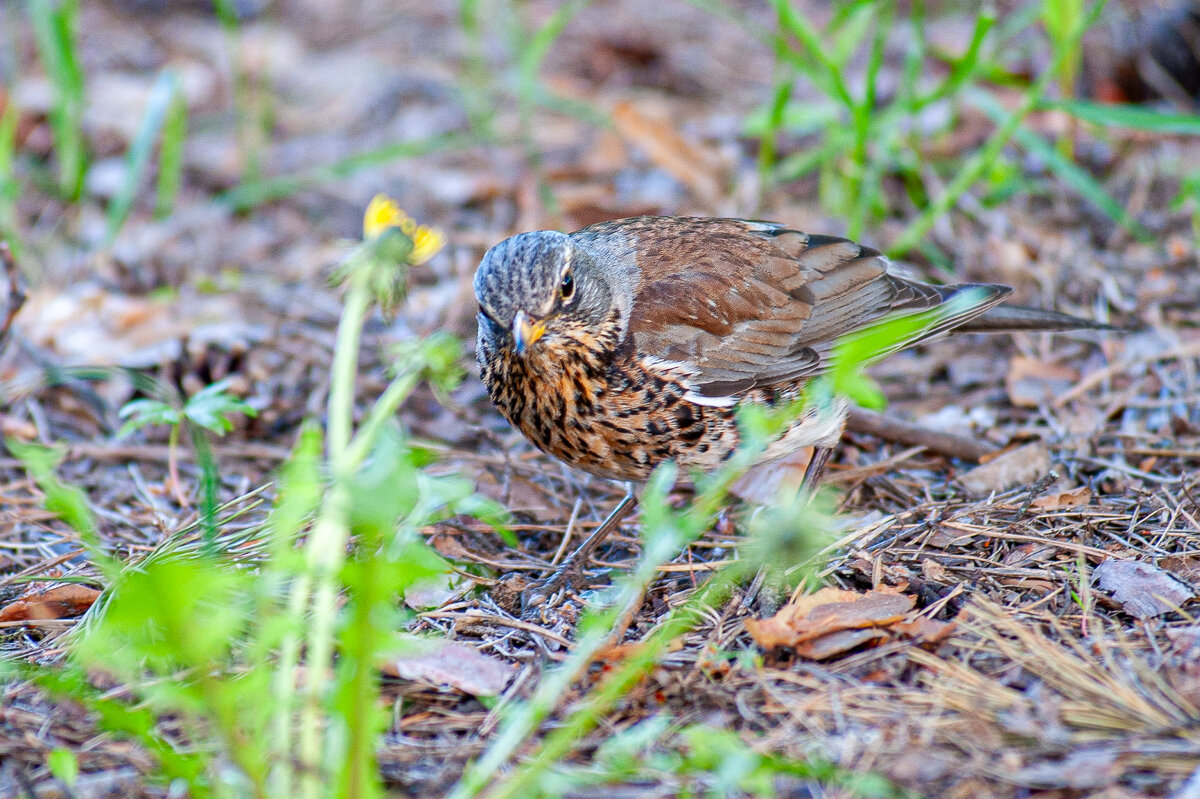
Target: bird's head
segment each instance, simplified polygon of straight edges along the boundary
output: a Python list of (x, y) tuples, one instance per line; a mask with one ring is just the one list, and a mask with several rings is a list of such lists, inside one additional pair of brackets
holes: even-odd
[(608, 276), (591, 256), (576, 246), (568, 235), (553, 231), (535, 231), (514, 236), (495, 245), (486, 252), (475, 274), (474, 288), (480, 311), (478, 318), (481, 336), (497, 349), (509, 346), (517, 355), (526, 356), (536, 348), (555, 347), (569, 333), (588, 333), (609, 318), (613, 309), (613, 293)]

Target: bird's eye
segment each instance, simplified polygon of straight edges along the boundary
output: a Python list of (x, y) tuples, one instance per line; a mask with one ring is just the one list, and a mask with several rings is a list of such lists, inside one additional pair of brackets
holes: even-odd
[(571, 272), (567, 271), (562, 278), (560, 286), (560, 295), (564, 303), (569, 302), (573, 297), (575, 290), (575, 284), (573, 276)]

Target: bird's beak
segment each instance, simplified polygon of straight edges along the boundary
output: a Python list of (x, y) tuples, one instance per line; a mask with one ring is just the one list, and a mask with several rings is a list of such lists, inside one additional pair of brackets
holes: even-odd
[(524, 311), (518, 311), (513, 319), (512, 334), (515, 350), (518, 355), (523, 354), (526, 349), (534, 344), (545, 332), (545, 324), (541, 321), (531, 321)]

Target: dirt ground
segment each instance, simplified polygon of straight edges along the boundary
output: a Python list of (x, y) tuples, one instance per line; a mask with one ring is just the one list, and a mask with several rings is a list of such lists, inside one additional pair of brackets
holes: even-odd
[[(509, 48), (520, 18), (547, 21), (556, 3), (485, 4), (483, 51), (477, 53), (453, 3), (301, 0), (251, 9), (232, 38), (203, 4), (115, 1), (83, 4), (80, 54), (89, 84), (84, 123), (95, 159), (79, 202), (63, 203), (31, 168), (13, 207), (29, 297), (0, 356), (4, 436), (69, 446), (60, 476), (85, 491), (113, 551), (134, 558), (196, 522), (166, 488), (166, 434), (152, 429), (118, 439), (117, 409), (135, 394), (130, 379), (49, 381), (61, 365), (139, 369), (190, 392), (224, 376), (260, 413), (218, 442), (222, 497), (249, 528), (263, 519), (274, 469), (289, 452), (301, 421), (322, 411), (340, 298), (327, 279), (374, 193), (393, 195), (412, 217), (446, 231), (448, 248), (413, 274), (411, 296), (397, 317), (373, 319), (358, 390), (367, 399), (385, 386), (381, 355), (396, 340), (448, 329), (474, 348), (473, 270), (486, 247), (515, 232), (649, 213), (733, 215), (784, 221), (802, 231), (845, 233), (845, 221), (821, 206), (815, 179), (764, 185), (742, 123), (771, 97), (775, 54), (742, 26), (683, 1), (612, 0), (584, 7), (549, 49), (540, 73), (560, 105), (523, 118), (519, 69)], [(819, 661), (758, 647), (743, 622), (772, 615), (783, 598), (749, 584), (707, 615), (577, 751), (581, 764), (603, 739), (658, 712), (735, 729), (761, 751), (826, 758), (851, 771), (875, 771), (923, 795), (955, 797), (1200, 797), (1200, 625), (1187, 598), (1162, 607), (1161, 578), (1193, 598), (1200, 589), (1200, 275), (1192, 205), (1174, 203), (1183, 176), (1200, 168), (1200, 139), (1119, 131), (1081, 146), (1080, 161), (1153, 236), (1140, 242), (1023, 155), (1015, 157), (1037, 187), (985, 208), (971, 192), (927, 236), (947, 257), (955, 279), (1012, 284), (1019, 302), (1135, 326), (1134, 332), (948, 338), (890, 358), (872, 369), (894, 417), (990, 443), (1006, 453), (983, 467), (917, 447), (850, 432), (831, 467), (843, 517), (825, 569), (830, 584), (858, 591), (887, 586), (913, 596), (925, 619), (956, 622), (943, 638), (920, 645), (895, 635)], [(430, 542), (445, 556), (493, 571), (537, 574), (552, 558), (577, 506), (577, 530), (602, 519), (622, 489), (570, 471), (532, 448), (491, 408), (471, 358), (471, 375), (444, 405), (423, 389), (401, 412), (405, 426), (444, 449), (444, 464), (517, 513), (520, 549), (508, 549), (485, 527), (467, 522), (429, 529)], [(166, 796), (143, 778), (153, 768), (146, 751), (98, 731), (86, 714), (16, 681), (0, 688), (0, 795), (63, 796), (44, 763), (56, 747), (75, 750), (83, 772), (75, 796)], [(380, 761), (397, 795), (440, 797), (491, 739), (497, 712), (461, 692), (396, 680), (387, 687), (397, 709)], [(189, 112), (182, 191), (173, 213), (156, 221), (148, 190), (110, 248), (104, 245), (106, 214), (155, 75), (169, 64), (179, 73)], [(522, 696), (574, 637), (570, 614), (521, 624), (487, 586), (460, 590), (413, 622), (511, 662), (520, 670), (501, 702)], [(13, 457), (0, 457), (0, 606), (27, 590), (18, 578), (86, 570), (77, 545)], [(17, 45), (0, 58), (19, 117), (20, 148), (33, 159), (49, 152), (50, 85), (40, 74), (27, 21), (13, 4), (0, 9)], [(736, 508), (657, 579), (624, 639), (638, 642), (737, 545)], [(50, 663), (75, 618), (0, 625), (4, 656)], [(599, 552), (592, 575), (598, 585), (638, 556), (637, 518)], [(910, 207), (871, 225), (865, 241), (885, 248), (917, 211)], [(611, 797), (679, 795), (670, 777), (603, 789)], [(970, 25), (951, 10), (933, 20), (933, 37), (955, 42)], [(773, 27), (771, 8), (744, 2), (734, 12), (751, 26)], [(969, 117), (957, 146), (969, 153), (988, 131)], [(1150, 572), (1095, 576), (1108, 562), (1145, 564)], [(494, 115), (495, 140), (472, 132), (476, 114)], [(914, 273), (944, 281), (939, 265), (914, 255)], [(1030, 123), (1050, 136), (1062, 120), (1045, 113)], [(780, 795), (816, 795), (800, 784), (780, 786)], [(747, 654), (713, 668), (711, 652)], [(183, 463), (184, 484), (196, 485), (195, 464)]]

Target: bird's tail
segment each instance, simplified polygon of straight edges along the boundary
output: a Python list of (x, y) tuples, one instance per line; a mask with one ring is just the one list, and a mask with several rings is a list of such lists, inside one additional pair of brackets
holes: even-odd
[(1107, 330), (1116, 331), (1127, 329), (1121, 327), (1083, 319), (1054, 311), (1009, 304), (997, 305), (959, 325), (954, 328), (954, 332), (1003, 332), (1026, 331), (1058, 331), (1080, 329)]

